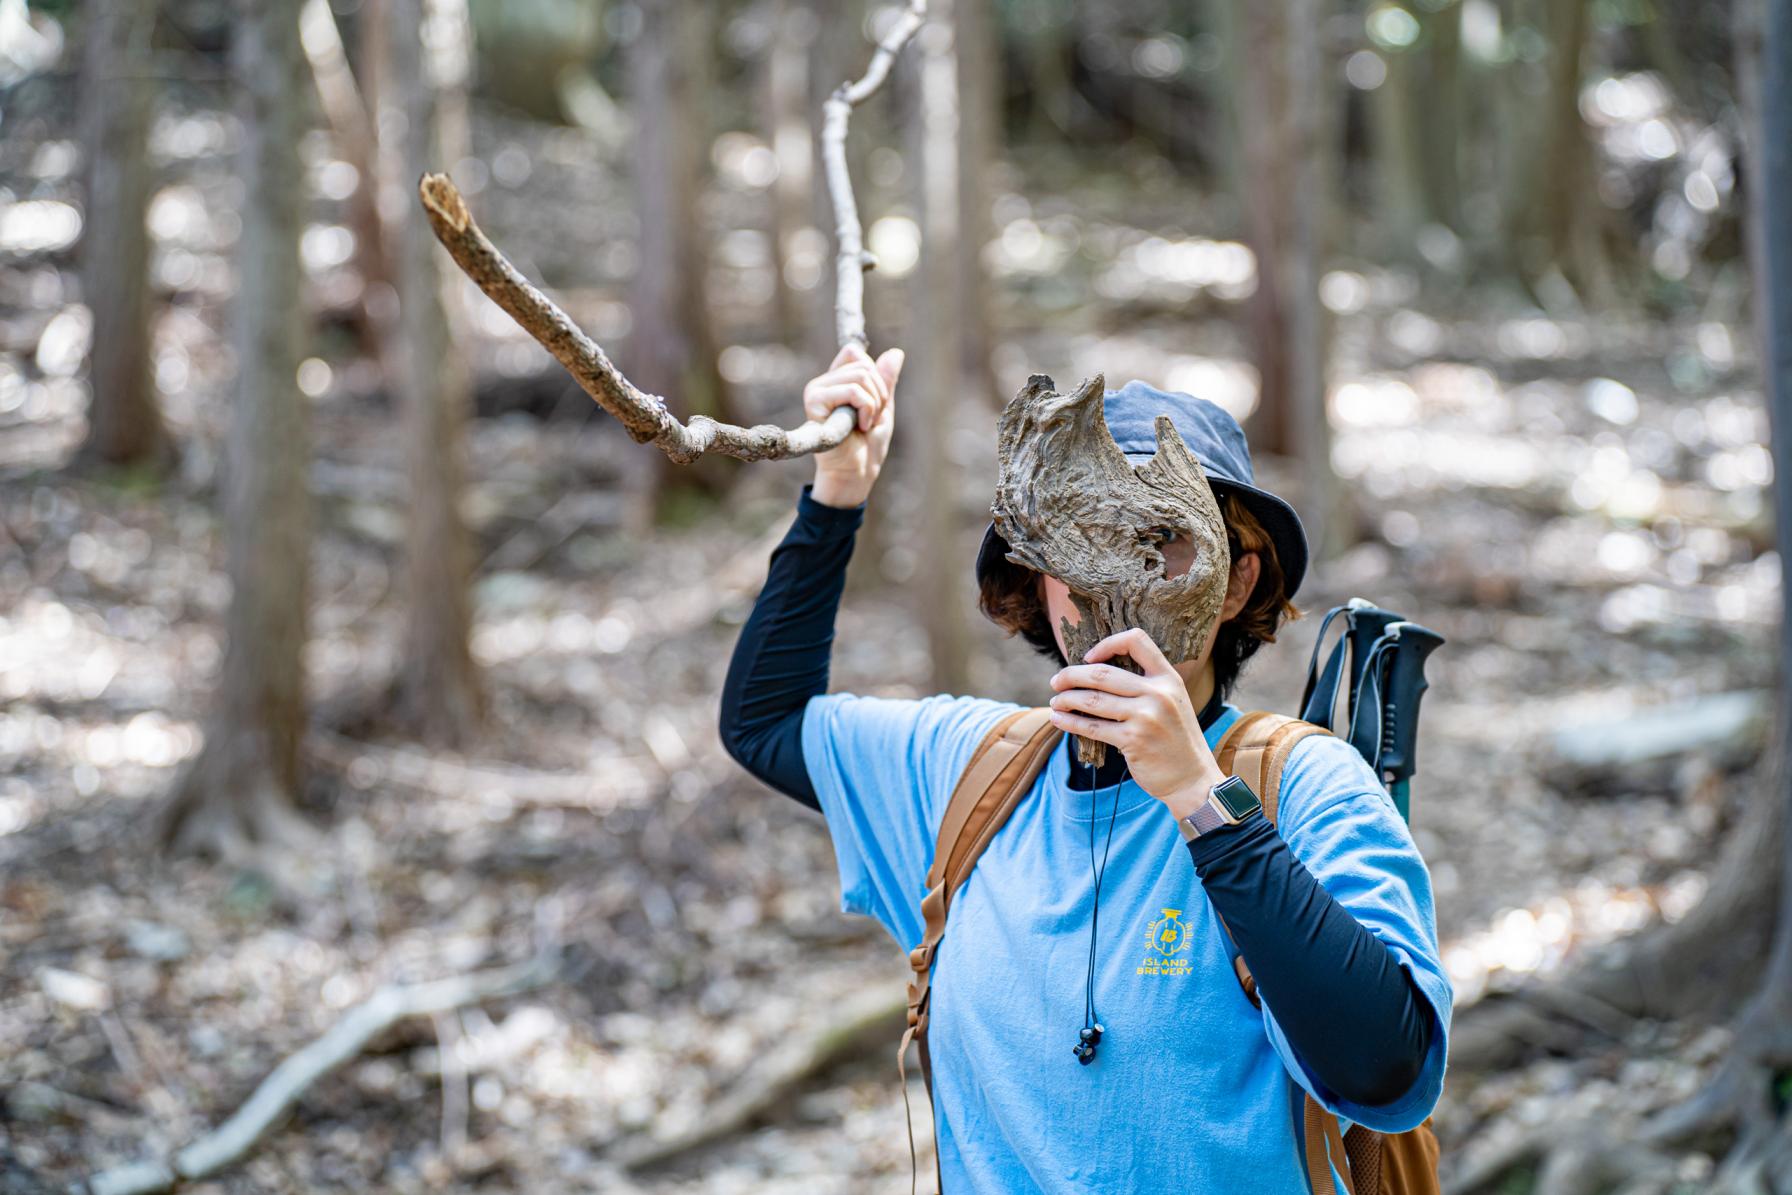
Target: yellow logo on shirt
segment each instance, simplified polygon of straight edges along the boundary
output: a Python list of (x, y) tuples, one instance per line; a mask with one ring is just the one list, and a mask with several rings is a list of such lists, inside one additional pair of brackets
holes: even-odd
[(1187, 956), (1190, 946), (1188, 928), (1181, 918), (1181, 910), (1164, 907), (1162, 917), (1149, 922), (1146, 938), (1148, 952), (1136, 971), (1138, 975), (1183, 975), (1191, 971), (1191, 962)]

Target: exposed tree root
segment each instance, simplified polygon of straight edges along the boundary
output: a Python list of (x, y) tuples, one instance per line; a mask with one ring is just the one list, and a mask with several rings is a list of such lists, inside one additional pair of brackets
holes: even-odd
[[(1510, 1067), (1539, 1052), (1570, 1052), (1584, 1045), (1590, 1032), (1607, 1039), (1619, 1036), (1631, 1020), (1721, 1014), (1742, 1004), (1761, 976), (1780, 895), (1785, 802), (1765, 779), (1770, 791), (1750, 801), (1744, 815), (1727, 838), (1711, 870), (1712, 882), (1707, 894), (1686, 918), (1608, 945), (1558, 979), (1472, 1005), (1458, 1012), (1452, 1030), (1451, 1067), (1485, 1072)], [(1782, 767), (1765, 766), (1763, 777), (1784, 777)]]
[(177, 780), (156, 817), (155, 836), (160, 846), (169, 853), (206, 855), (234, 864), (266, 865), (287, 849), (315, 846), (320, 834), (301, 816), (291, 802), (290, 786), (280, 779), (259, 735), (216, 724), (207, 732), (204, 747)]

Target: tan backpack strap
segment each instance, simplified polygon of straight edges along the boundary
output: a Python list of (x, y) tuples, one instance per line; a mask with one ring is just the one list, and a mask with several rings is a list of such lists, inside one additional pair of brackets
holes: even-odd
[[(1346, 1147), (1336, 1119), (1314, 1100), (1310, 1094), (1305, 1099), (1305, 1159), (1310, 1184), (1314, 1195), (1339, 1195), (1334, 1179), (1333, 1160), (1337, 1162), (1337, 1174), (1343, 1178), (1345, 1195), (1359, 1195), (1359, 1187), (1348, 1165)], [(1360, 1195), (1376, 1195), (1365, 1186)]]
[[(1253, 711), (1242, 716), (1224, 735), (1215, 759), (1223, 772), (1243, 778), (1259, 796), (1267, 820), (1276, 823), (1283, 772), (1294, 745), (1311, 733), (1332, 733), (1325, 727), (1268, 711)], [(1313, 1195), (1339, 1195), (1334, 1177), (1333, 1163), (1342, 1177), (1346, 1195), (1379, 1195), (1381, 1151), (1381, 1136), (1356, 1125), (1348, 1136), (1340, 1132), (1337, 1120), (1309, 1095), (1305, 1096), (1305, 1163)], [(1241, 955), (1234, 956), (1234, 970), (1245, 993), (1254, 1006), (1261, 1006), (1254, 979)]]
[(926, 1040), (932, 962), (943, 934), (952, 897), (965, 880), (988, 843), (1029, 792), (1063, 733), (1050, 723), (1050, 707), (1022, 709), (1004, 717), (981, 741), (955, 788), (941, 821), (922, 905), (924, 940), (910, 952), (909, 961), (914, 974), (908, 985), (907, 1025), (897, 1053), (909, 1130), (913, 1188), (918, 1181), (917, 1157), (906, 1083), (906, 1054), (911, 1043), (918, 1043), (922, 1074), (931, 1099), (931, 1069)]
[(1327, 728), (1295, 718), (1266, 711), (1252, 711), (1240, 717), (1222, 738), (1215, 760), (1222, 772), (1242, 778), (1260, 798), (1266, 818), (1275, 823), (1279, 812), (1279, 792), (1282, 773), (1295, 744), (1308, 735), (1316, 733), (1332, 734)]
[[(950, 875), (956, 877), (955, 890), (987, 842), (987, 836), (979, 840), (978, 831), (990, 821), (1003, 801), (1010, 796), (1018, 778), (1037, 760), (1041, 765), (1061, 733), (1049, 723), (1050, 707), (1018, 710), (1002, 719), (988, 734), (973, 755), (951, 797), (939, 828), (934, 858), (926, 881), (930, 890)], [(1030, 768), (1035, 777), (1039, 768)]]

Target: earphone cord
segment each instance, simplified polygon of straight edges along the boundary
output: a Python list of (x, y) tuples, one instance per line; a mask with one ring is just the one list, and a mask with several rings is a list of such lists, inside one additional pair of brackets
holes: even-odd
[(1093, 1000), (1100, 890), (1111, 845), (1117, 811), (1120, 789), (1128, 775), (1128, 765), (1123, 761), (1121, 778), (1115, 783), (1108, 828), (1100, 866), (1096, 868), (1094, 848), (1095, 828), (1095, 797), (1092, 793), (1090, 829), (1090, 859), (1094, 881), (1093, 904), (1085, 997), (1085, 1029), (1095, 1024)]

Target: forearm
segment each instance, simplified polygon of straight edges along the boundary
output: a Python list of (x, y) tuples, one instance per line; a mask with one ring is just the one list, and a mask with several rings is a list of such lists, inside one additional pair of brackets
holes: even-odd
[(1263, 998), (1292, 1046), (1323, 1085), (1344, 1098), (1367, 1107), (1398, 1101), (1419, 1077), (1431, 1042), (1434, 1013), (1390, 948), (1338, 903), (1289, 849), (1271, 823), (1258, 811), (1238, 824), (1199, 837), (1188, 845), (1207, 897), (1232, 934)]
[[(737, 641), (722, 692), (719, 725), (722, 742), (732, 757), (760, 780), (814, 809), (820, 807), (802, 756), (801, 733), (803, 713), (809, 698), (827, 692), (833, 628), (858, 527), (864, 515), (863, 500), (848, 509), (822, 503), (807, 484), (798, 500), (797, 517), (771, 557), (766, 582)], [(826, 491), (827, 502), (843, 502), (851, 496)]]

